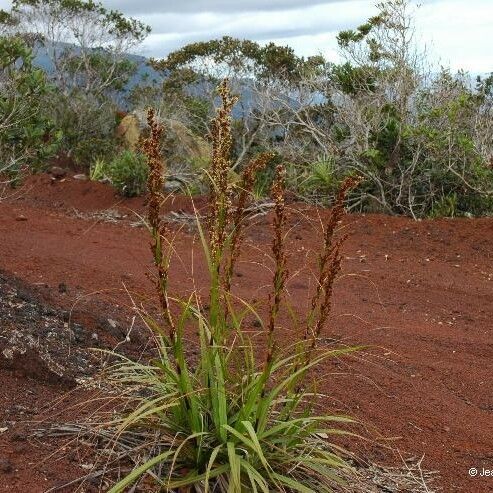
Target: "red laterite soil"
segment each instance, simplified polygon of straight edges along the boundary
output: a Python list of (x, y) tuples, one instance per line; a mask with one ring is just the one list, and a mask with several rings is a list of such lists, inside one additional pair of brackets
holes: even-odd
[[(361, 344), (369, 347), (355, 357), (330, 362), (317, 373), (318, 388), (327, 394), (327, 410), (341, 410), (361, 420), (365, 426), (358, 431), (372, 440), (357, 443), (358, 452), (367, 458), (392, 464), (412, 456), (423, 459), (422, 468), (438, 471), (443, 492), (493, 493), (493, 477), (469, 477), (469, 468), (493, 470), (493, 218), (413, 221), (409, 219), (379, 215), (351, 215), (342, 225), (351, 235), (344, 249), (345, 258), (342, 274), (336, 285), (332, 316), (324, 337), (326, 343)], [(145, 199), (122, 200), (106, 185), (71, 179), (53, 182), (47, 174), (29, 178), (24, 187), (0, 203), (0, 269), (6, 282), (21, 289), (25, 297), (52, 308), (71, 324), (78, 323), (87, 331), (80, 344), (112, 347), (124, 338), (133, 318), (129, 293), (137, 302), (152, 291), (146, 274), (152, 267), (146, 230), (135, 226), (144, 210)], [(53, 402), (65, 396), (58, 421), (74, 421), (75, 410), (68, 408), (76, 395), (70, 382), (47, 378), (42, 365), (31, 369), (30, 358), (13, 366), (0, 365), (0, 491), (39, 493), (85, 474), (78, 457), (63, 441), (33, 436), (33, 431), (41, 426), (38, 421), (54, 417)], [(306, 306), (313, 283), (305, 271), (312, 266), (320, 240), (320, 224), (329, 212), (293, 202), (289, 207), (290, 300), (298, 313)], [(272, 273), (260, 264), (270, 264), (270, 215), (258, 217), (250, 224), (233, 285), (242, 297), (261, 299), (268, 291)], [(192, 274), (197, 289), (203, 288), (207, 278), (192, 227), (176, 232), (175, 246), (180, 258), (172, 268), (173, 286), (182, 291), (192, 287)], [(193, 212), (190, 200), (177, 196), (166, 203), (167, 212)], [(139, 351), (147, 336), (137, 333), (131, 336), (130, 350)], [(294, 337), (294, 330), (286, 330), (281, 337), (284, 346)], [(196, 208), (204, 208), (205, 198), (196, 199)], [(6, 313), (0, 313), (0, 324), (7, 325)], [(17, 323), (11, 315), (8, 324)]]

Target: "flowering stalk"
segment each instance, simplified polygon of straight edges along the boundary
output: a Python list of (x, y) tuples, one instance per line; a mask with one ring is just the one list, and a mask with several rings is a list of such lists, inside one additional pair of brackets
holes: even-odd
[(176, 331), (174, 322), (170, 311), (168, 295), (169, 262), (164, 250), (166, 227), (161, 219), (160, 215), (162, 204), (164, 200), (163, 194), (164, 184), (164, 165), (160, 149), (161, 142), (163, 131), (163, 126), (157, 121), (154, 109), (150, 108), (148, 111), (147, 119), (150, 130), (150, 135), (142, 142), (142, 149), (147, 157), (149, 169), (147, 185), (149, 193), (148, 214), (148, 223), (151, 229), (151, 249), (156, 267), (158, 272), (158, 277), (156, 283), (156, 287), (159, 297), (162, 314), (168, 323), (169, 333), (169, 337), (172, 342), (175, 339)]
[(331, 211), (329, 219), (325, 228), (322, 252), (319, 258), (319, 272), (316, 290), (311, 302), (311, 308), (306, 323), (303, 339), (305, 343), (310, 336), (310, 342), (306, 358), (306, 365), (310, 362), (312, 353), (316, 346), (317, 341), (327, 321), (331, 310), (332, 304), (333, 285), (341, 269), (342, 257), (341, 252), (341, 248), (348, 236), (344, 236), (336, 240), (334, 239), (336, 228), (342, 219), (345, 213), (345, 201), (348, 192), (360, 183), (360, 178), (348, 177), (344, 181), (340, 187), (335, 203)]
[(276, 169), (276, 174), (271, 193), (274, 204), (274, 214), (273, 225), (274, 235), (272, 247), (272, 251), (275, 262), (275, 269), (273, 279), (273, 292), (271, 296), (271, 302), (268, 325), (267, 354), (266, 362), (269, 366), (272, 360), (274, 351), (274, 333), (277, 316), (279, 312), (282, 296), (285, 286), (288, 274), (284, 240), (284, 233), (286, 221), (285, 208), (285, 185), (286, 171), (284, 165), (278, 165)]
[(251, 194), (257, 173), (261, 170), (265, 168), (274, 155), (271, 153), (263, 153), (250, 161), (243, 171), (242, 176), (239, 196), (233, 213), (232, 224), (233, 222), (230, 243), (230, 251), (227, 265), (225, 270), (224, 279), (224, 290), (226, 294), (231, 290), (231, 281), (235, 264), (238, 257), (244, 223), (244, 215), (249, 195)]
[(224, 319), (220, 301), (221, 275), (221, 269), (231, 212), (231, 200), (232, 188), (229, 178), (231, 163), (232, 140), (231, 125), (232, 118), (231, 113), (233, 107), (237, 100), (231, 93), (228, 80), (226, 79), (219, 85), (219, 92), (223, 105), (217, 110), (217, 114), (212, 123), (212, 135), (213, 151), (209, 177), (211, 182), (210, 199), (209, 231), (210, 243), (210, 270), (211, 276), (210, 299), (210, 315), (211, 337), (216, 339), (217, 343), (222, 344), (224, 336), (223, 331)]

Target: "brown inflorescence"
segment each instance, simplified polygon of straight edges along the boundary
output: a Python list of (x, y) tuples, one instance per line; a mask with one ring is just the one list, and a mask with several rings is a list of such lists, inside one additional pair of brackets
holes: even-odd
[(169, 270), (168, 259), (165, 253), (164, 247), (166, 244), (166, 228), (160, 216), (162, 204), (164, 200), (163, 192), (164, 186), (164, 163), (161, 154), (161, 147), (162, 135), (164, 130), (162, 125), (158, 121), (154, 111), (151, 107), (148, 111), (147, 119), (150, 130), (150, 134), (148, 138), (144, 139), (141, 146), (142, 150), (147, 157), (149, 169), (148, 182), (147, 184), (149, 193), (148, 212), (148, 221), (152, 234), (151, 249), (158, 274), (156, 286), (163, 316), (168, 323), (169, 331), (169, 337), (173, 340), (175, 336), (175, 325), (170, 310), (168, 296), (168, 284)]
[(223, 105), (217, 110), (217, 114), (212, 123), (212, 128), (211, 132), (213, 148), (210, 176), (211, 185), (210, 196), (210, 206), (209, 227), (210, 233), (211, 255), (217, 269), (221, 267), (217, 264), (223, 251), (227, 233), (227, 228), (231, 211), (231, 187), (229, 176), (231, 165), (232, 136), (231, 132), (232, 109), (239, 98), (231, 95), (228, 79), (224, 79), (219, 87), (219, 93)]
[(285, 206), (285, 187), (286, 171), (284, 165), (278, 165), (276, 169), (276, 174), (271, 193), (274, 204), (274, 210), (273, 227), (274, 235), (272, 247), (272, 251), (275, 264), (275, 269), (273, 279), (273, 291), (271, 298), (268, 326), (267, 357), (267, 364), (272, 360), (274, 349), (274, 335), (275, 325), (281, 302), (283, 292), (285, 287), (288, 274), (284, 240), (286, 219)]
[(231, 279), (233, 274), (234, 266), (238, 257), (244, 223), (244, 215), (249, 196), (251, 195), (256, 177), (258, 172), (265, 168), (275, 155), (271, 153), (263, 153), (251, 160), (244, 169), (242, 173), (239, 195), (233, 212), (232, 223), (232, 229), (230, 243), (230, 252), (225, 273), (224, 286), (225, 292), (229, 292), (231, 287)]
[(319, 259), (319, 271), (316, 290), (311, 302), (311, 308), (304, 332), (303, 340), (305, 341), (311, 336), (310, 344), (307, 355), (307, 361), (311, 356), (311, 352), (315, 349), (317, 340), (328, 319), (331, 310), (332, 302), (333, 285), (341, 269), (342, 257), (341, 252), (341, 248), (347, 238), (346, 234), (335, 241), (336, 228), (341, 221), (345, 213), (345, 202), (348, 192), (357, 186), (361, 180), (357, 177), (347, 177), (341, 185), (334, 205), (331, 211), (329, 219), (325, 228), (322, 252)]

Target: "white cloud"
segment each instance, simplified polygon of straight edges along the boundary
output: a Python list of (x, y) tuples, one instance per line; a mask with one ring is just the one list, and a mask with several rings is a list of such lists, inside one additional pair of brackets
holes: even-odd
[(454, 70), (464, 69), (474, 73), (484, 73), (493, 71), (493, 57), (491, 49), (493, 41), (493, 0), (441, 0), (433, 3), (426, 3), (418, 11), (417, 23), (419, 34), (429, 49), (431, 56), (441, 62), (445, 66), (449, 66)]
[[(141, 19), (152, 26), (153, 32), (142, 47), (146, 55), (161, 57), (189, 42), (216, 38), (225, 35), (253, 39), (261, 42), (272, 41), (293, 46), (300, 55), (323, 53), (332, 60), (337, 60), (335, 36), (339, 30), (357, 26), (376, 11), (374, 5), (377, 0), (166, 0), (103, 0), (104, 4)], [(417, 29), (421, 44), (426, 44), (432, 57), (455, 70), (463, 68), (472, 72), (493, 72), (493, 58), (490, 47), (493, 39), (493, 0), (421, 0), (422, 6), (417, 13)], [(0, 8), (8, 8), (10, 1), (0, 0)]]
[(307, 55), (326, 51), (330, 48), (325, 42), (331, 43), (330, 50), (334, 48), (336, 35), (339, 31), (359, 24), (375, 11), (372, 4), (366, 0), (347, 0), (280, 10), (251, 11), (247, 10), (233, 14), (228, 12), (201, 12), (184, 15), (173, 13), (166, 13), (138, 16), (153, 27), (153, 33), (145, 45), (147, 50), (154, 56), (163, 56), (170, 50), (189, 42), (216, 38), (225, 35), (257, 40), (261, 42), (274, 41), (293, 46), (301, 54)]

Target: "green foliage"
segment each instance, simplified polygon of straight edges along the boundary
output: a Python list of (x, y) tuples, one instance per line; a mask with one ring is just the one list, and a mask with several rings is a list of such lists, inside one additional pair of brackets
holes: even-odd
[(304, 184), (306, 189), (315, 191), (315, 192), (330, 195), (334, 193), (338, 187), (339, 183), (336, 177), (336, 171), (333, 160), (328, 159), (324, 159), (311, 164), (308, 167), (308, 176)]
[[(186, 363), (185, 348), (181, 342), (175, 344), (159, 335), (159, 357), (151, 364), (135, 363), (123, 357), (111, 370), (111, 383), (125, 390), (126, 403), (134, 409), (128, 416), (116, 421), (119, 436), (125, 437), (125, 432), (145, 436), (150, 429), (159, 432), (159, 442), (146, 452), (147, 459), (111, 489), (110, 493), (122, 492), (152, 470), (158, 486), (167, 491), (190, 485), (200, 492), (283, 491), (302, 491), (308, 493), (330, 493), (333, 487), (342, 481), (338, 471), (349, 468), (340, 457), (338, 448), (330, 443), (330, 438), (343, 434), (341, 426), (352, 421), (346, 416), (312, 414), (316, 397), (308, 392), (297, 394), (290, 391), (310, 368), (303, 365), (296, 368), (296, 358), (291, 354), (279, 355), (264, 372), (257, 369), (258, 353), (241, 329), (248, 317), (256, 314), (252, 306), (230, 315), (238, 317), (227, 331), (238, 340), (225, 346), (210, 342), (211, 336), (221, 329), (210, 325), (210, 321), (199, 312), (203, 310), (190, 299), (180, 301), (182, 308), (178, 330), (180, 341), (184, 336), (185, 322), (193, 322), (199, 332), (201, 344), (198, 360), (192, 367)], [(328, 358), (341, 356), (351, 350), (334, 350), (318, 356), (309, 367), (314, 367)], [(179, 374), (174, 363), (176, 357), (181, 361), (182, 369)]]
[(372, 43), (372, 38), (368, 39), (369, 34), (375, 29), (373, 28), (380, 26), (386, 22), (387, 18), (386, 14), (383, 11), (380, 15), (372, 17), (365, 23), (361, 25), (354, 30), (348, 30), (342, 31), (338, 34), (337, 39), (338, 44), (342, 48), (348, 48), (350, 44), (355, 43), (359, 43), (365, 40), (369, 43)]
[(339, 47), (345, 50), (352, 50), (359, 46), (364, 46), (367, 51), (368, 61), (375, 63), (389, 60), (389, 54), (386, 46), (382, 42), (379, 35), (379, 30), (383, 29), (388, 32), (400, 29), (399, 21), (402, 22), (402, 17), (397, 23), (394, 15), (396, 11), (404, 12), (408, 4), (408, 0), (385, 0), (377, 5), (380, 11), (378, 15), (372, 17), (365, 23), (361, 25), (354, 30), (346, 30), (339, 33), (337, 39)]
[[(75, 132), (72, 132), (73, 139), (71, 144), (68, 138), (64, 138), (65, 149), (69, 149), (69, 154), (77, 164), (87, 169), (88, 165), (95, 155), (103, 155), (109, 158), (118, 152), (118, 143), (114, 140), (113, 135), (106, 136), (102, 135), (93, 137), (82, 132), (80, 136), (81, 140), (77, 141)], [(72, 131), (72, 128), (65, 127), (67, 131)]]
[(454, 193), (449, 195), (443, 196), (435, 203), (433, 205), (429, 216), (435, 218), (440, 217), (455, 217), (457, 212), (457, 195), (458, 194)]
[[(427, 206), (424, 212), (433, 215), (450, 213), (450, 215), (473, 214), (488, 214), (492, 212), (493, 170), (479, 152), (474, 140), (476, 129), (476, 120), (479, 110), (480, 95), (474, 93), (458, 79), (445, 72), (435, 81), (435, 86), (420, 93), (418, 125), (405, 128), (404, 137), (410, 147), (420, 147), (421, 157), (417, 170), (423, 175), (420, 193), (425, 193)], [(449, 95), (447, 100), (435, 100), (435, 92), (445, 90)]]
[(2, 30), (6, 27), (11, 27), (16, 25), (17, 23), (15, 17), (11, 15), (12, 14), (2, 9), (0, 9), (0, 26)]
[(31, 50), (25, 40), (19, 36), (0, 36), (0, 85), (2, 89), (0, 96), (0, 170), (8, 173), (12, 178), (16, 178), (23, 168), (38, 169), (46, 160), (57, 152), (61, 133), (55, 130), (54, 126), (44, 111), (42, 101), (44, 97), (52, 92), (52, 88), (47, 84), (44, 72), (33, 67), (32, 62), (33, 57)]
[(56, 127), (60, 129), (62, 133), (61, 149), (66, 152), (68, 156), (72, 157), (77, 164), (87, 167), (93, 160), (95, 156), (105, 156), (108, 160), (117, 152), (118, 144), (115, 134), (116, 122), (115, 124), (116, 106), (107, 98), (96, 98), (81, 91), (72, 90), (68, 96), (56, 89), (45, 96), (43, 100)]
[(341, 64), (335, 64), (331, 66), (331, 77), (335, 85), (347, 94), (356, 95), (363, 90), (373, 91), (377, 82), (378, 73), (371, 67), (363, 67), (353, 66), (349, 61)]
[(464, 73), (454, 75), (445, 70), (433, 77), (422, 72), (422, 55), (414, 50), (413, 28), (411, 4), (408, 0), (385, 0), (377, 4), (380, 13), (355, 30), (341, 32), (337, 40), (348, 62), (331, 68), (331, 82), (327, 95), (334, 102), (334, 123), (329, 134), (333, 139), (335, 166), (340, 175), (354, 168), (367, 177), (360, 189), (360, 209), (411, 215), (415, 218), (440, 215), (490, 214), (493, 192), (493, 170), (488, 162), (491, 155), (492, 133), (490, 123), (493, 104), (490, 78), (478, 78), (475, 90)]
[[(228, 36), (222, 38), (203, 42), (192, 43), (168, 55), (166, 59), (159, 61), (155, 60), (151, 62), (155, 69), (173, 72), (180, 69), (193, 67), (195, 63), (201, 60), (213, 60), (216, 65), (224, 65), (237, 72), (247, 72), (259, 80), (282, 79), (292, 81), (299, 80), (301, 74), (306, 70), (311, 71), (315, 68), (325, 65), (322, 57), (312, 57), (306, 60), (296, 56), (293, 49), (287, 46), (279, 46), (272, 42), (263, 46), (253, 41), (236, 39)], [(187, 71), (189, 77), (193, 76), (193, 72)]]
[(476, 90), (479, 98), (483, 102), (488, 98), (493, 97), (493, 72), (489, 76), (485, 77), (478, 76), (476, 79)]
[[(10, 15), (22, 31), (31, 33), (37, 41), (37, 46), (43, 46), (54, 68), (48, 76), (57, 89), (42, 99), (46, 111), (63, 134), (61, 150), (80, 165), (87, 165), (99, 154), (110, 158), (115, 151), (116, 143), (114, 138), (115, 122), (114, 114), (124, 98), (124, 91), (129, 80), (136, 72), (137, 64), (128, 58), (128, 53), (149, 34), (151, 28), (140, 21), (125, 17), (121, 12), (105, 8), (101, 3), (89, 0), (14, 0)], [(60, 45), (58, 41), (68, 39), (70, 43)]]
[(146, 157), (140, 153), (125, 150), (116, 156), (101, 170), (101, 164), (97, 172), (95, 167), (94, 172), (100, 175), (104, 174), (118, 190), (120, 194), (129, 197), (141, 195), (145, 190), (148, 173), (149, 172)]
[(106, 174), (107, 165), (106, 161), (102, 158), (96, 158), (91, 165), (90, 168), (89, 178), (93, 181), (100, 181), (106, 178)]

